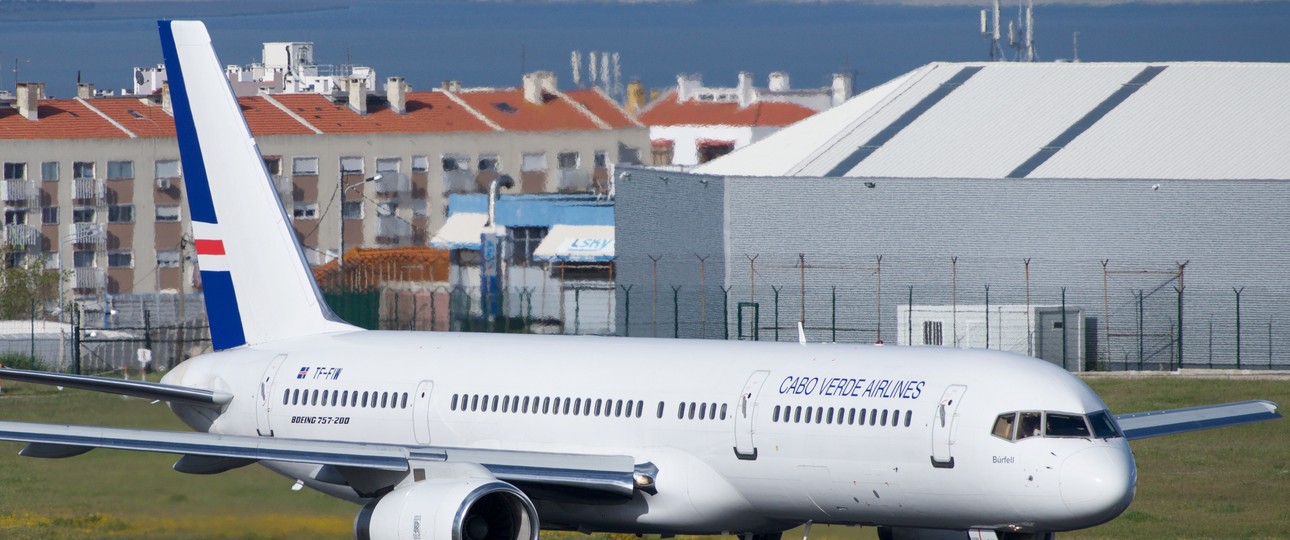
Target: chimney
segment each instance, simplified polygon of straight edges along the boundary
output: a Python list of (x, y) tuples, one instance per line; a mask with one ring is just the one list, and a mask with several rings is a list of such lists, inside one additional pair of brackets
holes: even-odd
[(95, 88), (93, 83), (78, 83), (77, 92), (78, 97), (82, 99), (93, 99), (95, 96)]
[(556, 77), (554, 73), (549, 71), (539, 71), (525, 74), (523, 78), (523, 88), (525, 101), (535, 104), (540, 105), (545, 102), (544, 93), (552, 93), (556, 91)]
[(38, 112), (39, 100), (44, 97), (44, 83), (24, 82), (22, 83), (17, 83), (17, 103), (20, 114), (29, 120), (38, 120)]
[(410, 89), (402, 77), (388, 77), (386, 85), (387, 99), (390, 109), (399, 114), (406, 114), (407, 110), (406, 103), (407, 99), (407, 95)]
[(691, 100), (702, 86), (701, 74), (683, 74), (677, 76), (677, 100), (680, 102)]
[(750, 72), (739, 72), (738, 79), (738, 84), (736, 91), (740, 107), (746, 107), (752, 103), (754, 99), (753, 74)]
[(834, 107), (838, 106), (852, 97), (852, 75), (845, 73), (838, 73), (833, 75), (832, 92), (832, 97), (831, 102)]
[(348, 98), (347, 100), (349, 108), (360, 115), (367, 115), (367, 90), (364, 78), (358, 77), (352, 77), (348, 79)]
[(173, 108), (171, 98), (171, 94), (168, 81), (162, 83), (161, 92), (161, 106), (164, 112), (173, 116)]
[(774, 72), (769, 75), (768, 87), (771, 92), (782, 92), (790, 90), (790, 79), (788, 74), (784, 72)]
[(646, 104), (646, 92), (644, 84), (638, 80), (632, 80), (627, 87), (627, 97), (626, 110), (631, 114), (637, 114)]
[(441, 88), (445, 92), (457, 93), (461, 92), (461, 84), (459, 80), (443, 80)]

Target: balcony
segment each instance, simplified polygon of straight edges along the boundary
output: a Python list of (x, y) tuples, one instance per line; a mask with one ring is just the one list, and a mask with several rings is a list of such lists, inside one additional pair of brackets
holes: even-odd
[(75, 223), (72, 230), (73, 243), (77, 245), (88, 245), (101, 246), (105, 243), (106, 235), (104, 224), (98, 223)]
[(78, 202), (96, 202), (105, 200), (106, 191), (104, 181), (93, 178), (79, 178), (74, 180), (74, 186), (73, 199)]
[(475, 176), (469, 171), (463, 170), (443, 171), (444, 187), (444, 193), (474, 193), (478, 191), (476, 187)]
[(403, 244), (409, 241), (411, 237), (411, 224), (396, 216), (378, 216), (376, 239), (377, 243), (385, 245), (398, 245)]
[(37, 227), (20, 224), (10, 224), (4, 226), (4, 237), (6, 244), (13, 245), (29, 246), (38, 245), (40, 240), (40, 232)]
[(591, 176), (589, 172), (577, 169), (560, 169), (558, 172), (557, 185), (557, 190), (562, 193), (572, 193), (587, 192), (592, 190)]
[(293, 191), (294, 187), (291, 177), (280, 175), (271, 175), (272, 182), (281, 202), (284, 203), (284, 206), (291, 204), (293, 200)]
[(104, 269), (91, 267), (84, 267), (82, 268), (74, 268), (72, 279), (72, 285), (74, 290), (81, 291), (99, 290), (104, 289), (106, 282)]
[(396, 172), (380, 172), (381, 179), (375, 182), (376, 194), (388, 197), (411, 191), (411, 183), (410, 178), (407, 174)]
[(4, 202), (10, 204), (21, 203), (25, 203), (37, 197), (38, 191), (33, 181), (18, 179), (9, 179), (0, 184), (0, 188), (3, 192), (2, 197)]

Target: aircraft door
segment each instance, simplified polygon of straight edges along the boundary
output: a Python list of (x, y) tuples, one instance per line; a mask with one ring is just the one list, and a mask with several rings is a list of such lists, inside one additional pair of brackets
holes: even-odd
[(257, 433), (261, 436), (271, 437), (274, 435), (270, 419), (273, 406), (273, 392), (275, 375), (288, 355), (277, 355), (263, 374), (259, 388), (257, 414)]
[(414, 395), (414, 432), (417, 443), (421, 445), (426, 445), (430, 443), (430, 399), (433, 385), (432, 381), (427, 380), (420, 382)]
[(952, 385), (947, 388), (939, 402), (933, 418), (932, 429), (932, 448), (931, 461), (933, 466), (937, 468), (953, 468), (955, 464), (953, 453), (953, 446), (955, 442), (955, 424), (958, 418), (957, 411), (966, 389), (965, 385)]
[(754, 424), (756, 405), (759, 393), (770, 372), (765, 370), (754, 372), (747, 381), (743, 390), (738, 399), (735, 409), (735, 429), (736, 443), (734, 449), (735, 455), (742, 460), (755, 460), (758, 454), (754, 441)]

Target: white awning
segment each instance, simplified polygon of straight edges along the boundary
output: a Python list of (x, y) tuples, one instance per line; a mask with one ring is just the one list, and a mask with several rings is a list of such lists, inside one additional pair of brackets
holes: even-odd
[(487, 215), (480, 213), (456, 213), (449, 217), (441, 228), (432, 238), (430, 242), (430, 246), (442, 249), (461, 249), (480, 250), (481, 235), (487, 222)]
[(613, 260), (615, 252), (615, 234), (613, 226), (564, 225), (558, 224), (552, 226), (546, 236), (533, 253), (533, 259), (548, 261), (587, 262), (607, 262)]

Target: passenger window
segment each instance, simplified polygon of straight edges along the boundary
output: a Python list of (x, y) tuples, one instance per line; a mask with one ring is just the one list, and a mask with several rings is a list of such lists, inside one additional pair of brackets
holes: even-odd
[(773, 410), (772, 419), (773, 422), (779, 422), (780, 416), (781, 406), (777, 405)]
[(591, 413), (591, 408), (592, 402), (590, 398), (586, 398), (583, 403), (583, 415), (588, 417)]
[(406, 408), (407, 406), (408, 394), (406, 392), (402, 394), (401, 404), (400, 408)]
[[(643, 400), (638, 400), (637, 403), (635, 417), (640, 418), (643, 411)], [(661, 418), (661, 412), (660, 415)]]
[(725, 420), (727, 415), (727, 404), (723, 403), (724, 404), (721, 404), (720, 414), (720, 418), (721, 420)]
[[(349, 391), (347, 390), (342, 392), (340, 405), (345, 406), (352, 405), (349, 401)], [(454, 399), (453, 403), (455, 410), (456, 402), (456, 395), (454, 395)]]
[(312, 400), (311, 405), (316, 406), (318, 405), (319, 397), (319, 390), (313, 390), (312, 393)]
[(702, 420), (706, 418), (707, 406), (706, 402), (700, 405), (699, 412), (699, 419)]
[(543, 414), (547, 414), (549, 412), (550, 402), (550, 397), (545, 397), (542, 401), (542, 407), (541, 409)]
[(290, 395), (290, 390), (289, 389), (285, 390), (284, 389), (283, 405), (287, 405), (289, 401)]
[(688, 419), (693, 420), (695, 416), (697, 404), (692, 402), (688, 404)]
[(798, 407), (794, 407), (794, 423), (800, 423), (802, 416), (802, 409), (799, 405)]
[(848, 425), (854, 425), (856, 418), (856, 410), (853, 408), (849, 410), (848, 419)]
[(657, 409), (657, 418), (662, 419), (665, 407), (665, 406), (664, 402), (660, 401), (658, 404)]
[[(615, 404), (615, 417), (621, 417), (623, 412), (623, 400), (617, 400)], [(631, 403), (629, 400), (627, 403), (627, 413), (629, 417), (631, 413)]]
[(878, 409), (873, 409), (875, 410), (870, 411), (869, 420), (869, 425), (873, 426), (877, 426), (878, 413)]
[(834, 419), (834, 416), (835, 412), (833, 408), (829, 408), (827, 418), (827, 423), (832, 424)]
[(1013, 427), (1015, 423), (1016, 413), (1006, 413), (998, 416), (991, 434), (1005, 440), (1012, 440), (1013, 434)]
[(509, 396), (505, 396), (502, 402), (502, 412), (510, 412), (511, 396), (507, 395)]
[(563, 414), (568, 415), (570, 411), (570, 407), (572, 402), (572, 398), (565, 397), (563, 399), (562, 410), (561, 408)]
[(1016, 433), (1016, 440), (1021, 440), (1030, 437), (1041, 435), (1042, 419), (1041, 413), (1037, 412), (1023, 412), (1019, 414), (1018, 426)]
[(904, 427), (910, 427), (912, 418), (912, 410), (908, 410), (905, 413)]
[(863, 426), (867, 424), (866, 423), (867, 409), (862, 408), (859, 413), (859, 425)]
[(382, 392), (381, 396), (380, 407), (383, 408), (387, 408), (388, 402), (388, 392)]
[(1095, 436), (1099, 438), (1112, 438), (1120, 436), (1119, 432), (1107, 411), (1100, 411), (1089, 414), (1088, 419)]
[(1075, 437), (1086, 438), (1090, 437), (1090, 432), (1083, 416), (1049, 412), (1047, 418), (1045, 436), (1052, 437)]
[(880, 425), (885, 427), (887, 424), (888, 417), (889, 411), (887, 410), (882, 410)]
[(896, 409), (893, 413), (892, 417), (891, 422), (892, 427), (897, 427), (899, 424), (900, 414), (900, 410)]
[(603, 400), (598, 398), (595, 402), (594, 415), (597, 416), (602, 416), (602, 406)]

